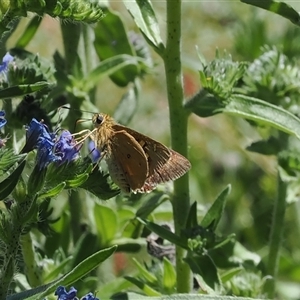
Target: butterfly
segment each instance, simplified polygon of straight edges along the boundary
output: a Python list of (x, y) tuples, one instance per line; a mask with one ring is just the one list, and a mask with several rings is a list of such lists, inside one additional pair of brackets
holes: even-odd
[(132, 192), (138, 192), (143, 193), (152, 191), (158, 184), (177, 179), (185, 174), (191, 168), (191, 164), (185, 157), (173, 150), (147, 136), (115, 122), (113, 118), (106, 114), (98, 113), (93, 116), (92, 121), (95, 128), (84, 137), (84, 140), (89, 136), (94, 142), (97, 149), (101, 152), (101, 156), (105, 158), (111, 178), (119, 187), (123, 191), (127, 193)]

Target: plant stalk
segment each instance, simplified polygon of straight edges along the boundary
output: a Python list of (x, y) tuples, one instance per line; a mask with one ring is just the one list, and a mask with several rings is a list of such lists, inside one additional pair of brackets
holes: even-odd
[(278, 192), (277, 197), (275, 200), (273, 213), (272, 224), (270, 235), (269, 246), (269, 252), (267, 266), (267, 272), (272, 278), (267, 282), (266, 286), (266, 290), (270, 299), (273, 299), (275, 296), (276, 288), (275, 284), (278, 271), (278, 265), (280, 253), (280, 248), (281, 244), (284, 225), (284, 219), (286, 208), (286, 203), (287, 183), (282, 180), (278, 172)]
[[(170, 119), (170, 127), (172, 148), (183, 155), (187, 157), (187, 127), (188, 113), (184, 110), (183, 105), (184, 96), (183, 91), (181, 56), (181, 0), (167, 0), (167, 36), (166, 47), (163, 56), (165, 69), (167, 88)], [(172, 199), (175, 231), (177, 235), (181, 235), (181, 230), (185, 228), (187, 218), (189, 211), (190, 204), (189, 199), (189, 186), (188, 173), (174, 182), (174, 194)], [(189, 266), (184, 262), (185, 250), (177, 246), (176, 251), (177, 290), (178, 293), (186, 293), (190, 292), (191, 286), (191, 274)]]
[(36, 287), (43, 284), (41, 273), (41, 269), (38, 267), (37, 262), (35, 255), (35, 251), (30, 233), (29, 231), (28, 233), (22, 236), (20, 240), (23, 257), (24, 262), (26, 270), (27, 279), (31, 287)]

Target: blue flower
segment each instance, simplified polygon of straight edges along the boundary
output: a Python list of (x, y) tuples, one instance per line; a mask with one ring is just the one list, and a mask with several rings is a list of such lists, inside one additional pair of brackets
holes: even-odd
[(2, 64), (0, 64), (0, 73), (4, 72), (5, 74), (8, 69), (8, 67), (9, 63), (13, 61), (14, 57), (9, 54), (9, 52), (7, 52), (3, 58), (2, 60)]
[(6, 125), (7, 121), (5, 118), (5, 113), (2, 109), (2, 111), (0, 111), (0, 129)]
[(99, 298), (93, 297), (95, 296), (91, 293), (88, 293), (88, 294), (81, 298), (81, 300), (101, 300)]
[(92, 162), (94, 163), (98, 162), (101, 156), (101, 154), (97, 149), (95, 145), (94, 141), (90, 141), (88, 145), (89, 150), (92, 156)]
[(78, 300), (77, 296), (76, 298), (77, 290), (73, 287), (71, 287), (69, 292), (66, 291), (65, 287), (61, 286), (59, 286), (56, 290), (54, 294), (58, 296), (57, 300)]
[(23, 149), (22, 148), (22, 153), (26, 153), (32, 151), (32, 150), (37, 148), (39, 138), (42, 137), (48, 139), (49, 141), (53, 141), (55, 137), (55, 133), (50, 133), (48, 127), (42, 122), (38, 122), (34, 117), (30, 122), (29, 126), (25, 126), (26, 130), (26, 143)]
[[(57, 300), (79, 300), (77, 297), (76, 298), (77, 290), (73, 287), (71, 287), (69, 292), (67, 292), (65, 287), (63, 286), (59, 286), (56, 290), (54, 294), (58, 296)], [(99, 298), (93, 297), (95, 296), (91, 293), (86, 294), (88, 295), (83, 296), (80, 300), (101, 300)]]
[[(2, 111), (0, 111), (0, 129), (4, 127), (6, 125), (7, 121), (5, 118), (5, 113), (2, 109)], [(4, 147), (7, 140), (7, 138), (3, 138), (5, 139), (0, 139), (0, 148)]]
[(34, 149), (37, 149), (37, 158), (36, 162), (40, 170), (44, 169), (52, 162), (58, 162), (61, 164), (75, 160), (79, 157), (79, 151), (83, 144), (77, 144), (72, 135), (68, 130), (64, 130), (58, 138), (56, 137), (56, 133), (49, 132), (48, 128), (43, 122), (39, 122), (33, 118), (29, 125), (30, 126), (26, 126), (26, 143), (23, 149), (22, 148), (22, 153), (26, 153)]
[(61, 159), (62, 158), (54, 154), (53, 149), (54, 151), (54, 142), (42, 136), (40, 136), (37, 143), (37, 152), (36, 163), (39, 168), (39, 170), (41, 170), (45, 168), (52, 162), (60, 161)]
[(82, 145), (83, 144), (77, 144), (72, 135), (68, 130), (64, 130), (61, 134), (56, 142), (55, 141), (54, 153), (61, 158), (60, 164), (64, 163), (65, 162), (69, 162), (75, 160), (79, 157), (79, 150), (81, 149)]

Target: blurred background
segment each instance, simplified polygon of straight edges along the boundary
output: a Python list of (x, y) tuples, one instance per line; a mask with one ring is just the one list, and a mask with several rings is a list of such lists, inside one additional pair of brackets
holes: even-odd
[[(190, 179), (191, 201), (198, 201), (200, 209), (204, 213), (224, 187), (230, 183), (232, 188), (219, 229), (222, 234), (235, 233), (239, 241), (250, 250), (265, 257), (272, 215), (273, 201), (276, 194), (276, 162), (274, 157), (260, 155), (246, 151), (245, 147), (260, 139), (258, 132), (245, 120), (224, 115), (202, 118), (191, 115), (189, 122), (189, 158), (192, 164)], [(251, 7), (238, 1), (223, 1), (183, 1), (182, 8), (182, 53), (184, 89), (187, 98), (201, 89), (198, 72), (200, 65), (198, 51), (209, 61), (213, 59), (217, 48), (221, 51), (225, 50), (232, 55), (233, 60), (252, 61), (262, 54), (261, 47), (265, 45), (274, 46), (281, 50), (290, 58), (299, 62), (300, 54), (300, 29), (281, 17), (262, 10)], [(168, 109), (164, 71), (162, 62), (155, 52), (151, 50), (155, 68), (141, 82), (141, 93), (137, 111), (128, 126), (165, 144), (170, 146)], [(279, 273), (283, 288), (299, 288), (300, 276), (300, 201), (295, 201), (287, 208), (282, 254)], [(49, 17), (45, 17), (35, 37), (27, 48), (27, 50), (50, 59), (56, 50), (63, 52), (59, 21)], [(97, 93), (97, 106), (101, 112), (112, 114), (121, 97), (126, 90), (118, 87), (107, 78), (99, 82)], [(134, 22), (120, 1), (111, 1), (111, 7), (120, 14), (126, 25), (127, 30), (137, 31)], [(163, 38), (166, 24), (164, 1), (151, 1), (157, 14)], [(14, 45), (14, 41), (21, 35), (23, 26), (19, 26), (19, 30), (15, 34), (8, 42), (7, 49)], [(300, 1), (286, 1), (299, 11), (300, 11)], [(29, 22), (29, 17), (22, 21), (24, 25)], [(124, 264), (124, 257), (120, 257), (119, 263)]]

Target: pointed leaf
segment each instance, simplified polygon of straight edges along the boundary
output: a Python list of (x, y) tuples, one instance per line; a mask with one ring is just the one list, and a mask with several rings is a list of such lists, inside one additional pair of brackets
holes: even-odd
[(272, 136), (267, 140), (262, 140), (255, 142), (254, 142), (250, 145), (246, 147), (246, 150), (253, 152), (259, 153), (265, 155), (278, 155), (278, 154), (281, 150), (281, 145), (280, 141), (276, 138)]
[(134, 258), (132, 258), (132, 260), (137, 268), (138, 268), (140, 275), (141, 276), (145, 279), (148, 283), (153, 284), (157, 283), (157, 277), (155, 276), (150, 272)]
[[(218, 99), (214, 96), (210, 97), (206, 96), (198, 98), (194, 98), (184, 106), (196, 114), (203, 117), (223, 112), (224, 113), (240, 117), (257, 122), (257, 123), (271, 126), (289, 134), (294, 135), (300, 139), (300, 119), (286, 110), (282, 108), (256, 98), (251, 97), (240, 94), (232, 94), (226, 101)], [(205, 111), (208, 106), (209, 106), (207, 115), (203, 114), (203, 110)]]
[(209, 228), (214, 231), (216, 228), (222, 216), (225, 207), (226, 201), (226, 199), (229, 194), (231, 189), (231, 185), (228, 185), (218, 196), (212, 205), (203, 218), (201, 222), (201, 226), (205, 228)]
[(27, 26), (25, 30), (22, 35), (16, 43), (15, 46), (17, 48), (25, 48), (32, 39), (34, 36), (39, 27), (40, 24), (43, 19), (41, 16), (37, 15), (33, 17)]
[(116, 187), (110, 184), (108, 180), (109, 176), (108, 174), (104, 175), (102, 171), (100, 171), (98, 167), (95, 167), (89, 175), (88, 179), (83, 183), (80, 187), (90, 192), (100, 199), (105, 200), (109, 199), (119, 194), (120, 190)]
[(61, 183), (55, 187), (51, 189), (46, 192), (41, 193), (38, 197), (39, 201), (40, 200), (50, 197), (55, 197), (57, 195), (65, 188), (66, 184), (67, 183), (63, 182)]
[(176, 235), (169, 230), (161, 226), (149, 221), (140, 219), (141, 218), (136, 218), (150, 230), (157, 234), (162, 238), (167, 240), (172, 243), (181, 247), (188, 250), (189, 248), (188, 246), (187, 239), (183, 237), (180, 237)]
[(0, 152), (0, 173), (1, 175), (6, 172), (12, 167), (13, 167), (16, 162), (19, 162), (26, 157), (27, 154), (16, 155), (13, 149), (6, 148), (2, 148)]
[(161, 294), (154, 289), (152, 288), (148, 285), (137, 279), (133, 277), (128, 276), (124, 276), (124, 278), (132, 283), (142, 290), (147, 296), (154, 297), (160, 296)]
[[(50, 294), (53, 294), (56, 289), (59, 285), (66, 286), (70, 285), (89, 273), (114, 253), (116, 249), (116, 245), (112, 247), (108, 248), (97, 252), (86, 259), (79, 264), (71, 271), (62, 277), (44, 286), (31, 290), (35, 293), (33, 297), (27, 298), (30, 300), (41, 300)], [(27, 299), (24, 297), (20, 299)], [(15, 298), (9, 299), (14, 300)], [(41, 293), (37, 295), (36, 293)], [(31, 291), (26, 291), (29, 292)]]
[(195, 273), (201, 275), (205, 282), (215, 291), (216, 285), (219, 286), (221, 285), (221, 281), (216, 267), (212, 259), (207, 255), (194, 255), (192, 256), (187, 256), (185, 260), (189, 265), (193, 273)]
[(32, 93), (39, 91), (46, 88), (50, 88), (51, 86), (52, 85), (47, 82), (42, 81), (40, 82), (39, 82), (31, 84), (26, 84), (15, 86), (10, 87), (5, 89), (0, 90), (0, 99), (12, 98), (19, 97)]
[(189, 229), (194, 228), (198, 226), (197, 213), (197, 202), (195, 201), (191, 206), (189, 212), (189, 214), (187, 220), (186, 228)]
[(6, 198), (13, 190), (17, 184), (25, 166), (26, 162), (25, 158), (19, 165), (5, 180), (0, 183), (0, 200), (2, 200)]
[(164, 267), (163, 278), (163, 287), (169, 291), (173, 291), (176, 285), (176, 273), (175, 269), (173, 265), (168, 259), (164, 257), (163, 260)]
[(300, 17), (299, 13), (288, 4), (283, 2), (279, 2), (271, 0), (258, 1), (256, 0), (241, 0), (241, 2), (265, 9), (266, 10), (270, 11), (282, 16), (282, 17), (286, 18), (296, 25), (300, 26)]
[(138, 209), (136, 213), (136, 217), (142, 218), (146, 218), (158, 207), (164, 202), (170, 199), (169, 198), (166, 194), (157, 193), (159, 194), (155, 194)]
[(84, 173), (86, 174), (82, 174), (78, 175), (72, 179), (66, 181), (66, 189), (71, 188), (75, 188), (80, 186), (88, 179), (89, 175), (89, 174)]
[(164, 50), (164, 46), (161, 37), (159, 27), (156, 16), (151, 3), (149, 0), (145, 0), (127, 1), (122, 1), (132, 16), (136, 24), (147, 39), (151, 46), (159, 53), (160, 53)]

